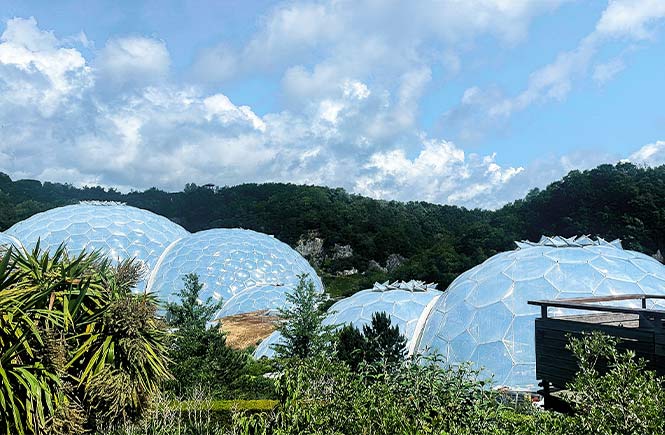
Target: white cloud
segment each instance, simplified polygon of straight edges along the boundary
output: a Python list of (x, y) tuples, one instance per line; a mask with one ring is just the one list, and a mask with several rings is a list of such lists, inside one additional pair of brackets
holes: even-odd
[[(196, 73), (211, 81), (222, 81), (236, 76), (268, 71), (283, 73), (287, 96), (301, 98), (320, 94), (351, 77), (365, 81), (378, 70), (383, 71), (381, 81), (390, 81), (389, 77), (399, 77), (418, 65), (432, 63), (441, 64), (451, 72), (459, 71), (461, 64), (459, 53), (478, 37), (485, 35), (494, 36), (504, 43), (513, 44), (524, 39), (530, 24), (535, 17), (553, 10), (568, 0), (484, 0), (472, 2), (467, 1), (377, 2), (373, 0), (357, 0), (351, 8), (347, 3), (334, 1), (296, 1), (276, 6), (260, 21), (258, 29), (245, 44), (234, 48), (225, 45), (201, 50), (195, 67)], [(303, 79), (307, 81), (303, 89), (291, 84)]]
[(594, 71), (592, 77), (600, 86), (608, 82), (612, 79), (619, 73), (624, 70), (626, 66), (625, 63), (621, 57), (617, 57), (612, 59), (607, 62), (598, 64), (594, 67)]
[(232, 77), (237, 72), (239, 68), (237, 55), (232, 48), (225, 44), (220, 45), (202, 50), (199, 54), (192, 68), (192, 74), (196, 80), (200, 81), (213, 83), (222, 82)]
[(488, 118), (495, 121), (484, 122), (486, 127), (503, 124), (514, 113), (525, 110), (533, 104), (551, 101), (563, 101), (573, 88), (575, 82), (588, 76), (591, 69), (591, 76), (597, 83), (604, 84), (626, 67), (620, 56), (605, 63), (593, 64), (601, 48), (607, 43), (622, 38), (629, 41), (643, 39), (650, 35), (649, 26), (665, 16), (665, 2), (658, 0), (611, 0), (602, 14), (594, 30), (582, 39), (574, 49), (560, 52), (553, 62), (542, 67), (530, 74), (526, 88), (516, 95), (507, 97), (501, 92), (492, 87), (486, 90), (475, 87), (469, 88), (465, 93), (459, 105), (444, 115), (445, 122), (458, 127), (462, 138), (481, 134), (480, 128), (469, 129), (469, 125), (478, 125), (477, 118)]
[(652, 166), (657, 166), (665, 164), (665, 141), (657, 141), (653, 143), (645, 145), (635, 152), (630, 155), (627, 159), (628, 161), (639, 164), (646, 164)]
[[(338, 3), (313, 7), (300, 14), (298, 2), (275, 12), (284, 16), (266, 18), (264, 29), (242, 50), (228, 49), (228, 76), (243, 68), (243, 50), (258, 50), (262, 45), (282, 54), (291, 38), (304, 59), (309, 46), (329, 44), (323, 58), (286, 68), (282, 81), (287, 102), (283, 110), (263, 114), (233, 101), (221, 89), (176, 85), (169, 81), (170, 55), (163, 41), (139, 37), (110, 39), (95, 59), (87, 60), (75, 44), (95, 45), (86, 38), (59, 37), (38, 27), (34, 19), (9, 21), (0, 42), (0, 125), (13, 127), (0, 129), (0, 169), (14, 176), (132, 188), (158, 187), (179, 190), (186, 182), (228, 184), (247, 182), (283, 181), (341, 186), (375, 197), (454, 203), (469, 206), (495, 207), (523, 195), (528, 188), (560, 177), (569, 168), (585, 166), (581, 158), (556, 157), (522, 167), (503, 163), (496, 154), (480, 155), (466, 152), (459, 144), (423, 134), (417, 123), (420, 100), (431, 85), (432, 67), (417, 38), (419, 28), (425, 26), (425, 35), (453, 44), (478, 32), (498, 33), (509, 42), (521, 37), (533, 15), (557, 3), (485, 1), (489, 13), (472, 14), (478, 8), (465, 1), (443, 12), (435, 2), (430, 13), (417, 12), (413, 25), (388, 5), (379, 11), (377, 4), (367, 3), (359, 12), (339, 7)], [(523, 98), (525, 102), (565, 96), (565, 83), (576, 63), (565, 56), (552, 67), (532, 77), (534, 91)], [(466, 91), (462, 102), (469, 107), (484, 105), (488, 110), (503, 97), (499, 90), (472, 87)], [(407, 42), (382, 32), (383, 18), (396, 19)], [(275, 30), (304, 19), (319, 23), (279, 36)], [(451, 30), (435, 28), (432, 16), (444, 18), (463, 34), (447, 34)], [(340, 28), (352, 24), (346, 36), (339, 36)], [(381, 19), (368, 20), (375, 8)], [(476, 30), (465, 29), (456, 19), (464, 21)]]
[(603, 35), (614, 37), (627, 37), (635, 39), (641, 39), (648, 38), (651, 33), (649, 26), (659, 19), (665, 17), (665, 2), (658, 0), (611, 0), (602, 15), (596, 26), (596, 33)]
[(379, 198), (396, 198), (404, 200), (416, 199), (442, 203), (452, 203), (471, 206), (487, 205), (494, 193), (499, 190), (515, 176), (523, 171), (523, 168), (503, 168), (495, 162), (495, 155), (481, 157), (475, 154), (466, 156), (464, 151), (451, 142), (423, 139), (423, 150), (412, 159), (408, 158), (404, 150), (400, 149), (378, 152), (372, 155), (364, 168), (368, 173), (358, 178), (353, 190), (366, 195)]
[(0, 98), (1, 106), (0, 111), (13, 112), (17, 107), (26, 108), (40, 112), (43, 116), (50, 116), (66, 101), (77, 96), (93, 83), (90, 70), (80, 52), (72, 48), (63, 48), (53, 33), (40, 30), (34, 18), (25, 19), (15, 18), (8, 21), (5, 30), (0, 37)]
[(164, 79), (168, 75), (170, 63), (169, 53), (164, 42), (144, 37), (124, 37), (109, 40), (99, 54), (95, 65), (102, 80), (107, 81), (114, 85), (123, 85), (128, 83), (147, 84), (154, 83)]

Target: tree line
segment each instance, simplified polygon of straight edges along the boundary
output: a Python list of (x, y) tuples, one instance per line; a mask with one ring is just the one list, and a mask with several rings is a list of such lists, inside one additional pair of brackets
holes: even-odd
[[(349, 245), (353, 254), (346, 258), (327, 258), (318, 265), (323, 275), (335, 276), (340, 271), (354, 268), (366, 272), (373, 261), (383, 265), (392, 253), (406, 258), (399, 268), (370, 274), (372, 279), (419, 279), (437, 282), (444, 288), (459, 274), (498, 252), (514, 248), (513, 241), (525, 239), (537, 240), (542, 234), (568, 236), (588, 234), (609, 239), (622, 238), (625, 247), (652, 255), (665, 247), (665, 167), (639, 167), (627, 162), (614, 165), (602, 165), (590, 170), (574, 171), (543, 189), (533, 189), (525, 197), (494, 211), (420, 202), (404, 202), (377, 200), (349, 193), (344, 189), (276, 183), (223, 186), (189, 184), (180, 192), (167, 192), (154, 188), (126, 193), (100, 187), (77, 187), (67, 184), (22, 180), (13, 181), (9, 176), (0, 173), (0, 229), (5, 230), (13, 224), (38, 212), (84, 200), (119, 201), (163, 215), (193, 232), (217, 227), (240, 227), (268, 233), (295, 247), (302, 235), (314, 232), (324, 241), (324, 249), (331, 249), (336, 245)], [(355, 280), (349, 287), (368, 285), (362, 280)]]

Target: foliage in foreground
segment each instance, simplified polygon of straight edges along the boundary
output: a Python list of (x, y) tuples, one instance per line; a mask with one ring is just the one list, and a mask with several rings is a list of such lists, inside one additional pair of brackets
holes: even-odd
[[(617, 352), (615, 340), (595, 334), (571, 340), (570, 347), (579, 360), (581, 369), (571, 387), (577, 413), (572, 416), (536, 410), (530, 404), (516, 405), (499, 392), (489, 389), (488, 384), (478, 378), (478, 373), (466, 367), (442, 368), (437, 360), (407, 361), (396, 369), (383, 372), (375, 370), (351, 370), (348, 365), (332, 362), (325, 358), (294, 361), (287, 365), (277, 384), (282, 399), (275, 412), (237, 416), (234, 422), (233, 434), (274, 434), (285, 435), (305, 433), (316, 434), (332, 433), (339, 434), (426, 434), (431, 433), (480, 435), (484, 434), (625, 435), (653, 435), (665, 433), (665, 396), (663, 382), (645, 368), (644, 361), (636, 360), (634, 354)], [(607, 366), (607, 371), (598, 369), (601, 362)]]
[(665, 434), (665, 380), (656, 377), (655, 372), (647, 370), (645, 360), (636, 359), (633, 351), (619, 352), (617, 348), (618, 340), (595, 332), (591, 336), (581, 339), (572, 339), (569, 346), (579, 361), (579, 370), (575, 380), (569, 388), (575, 392), (573, 399), (578, 417), (579, 429), (585, 433), (638, 435), (645, 434)]
[(386, 366), (392, 366), (403, 361), (407, 351), (406, 338), (401, 334), (397, 325), (393, 325), (389, 316), (384, 312), (372, 313), (371, 324), (363, 326), (362, 332), (352, 324), (348, 324), (339, 331), (336, 349), (337, 358), (346, 363), (353, 370), (357, 370), (363, 364)]
[[(276, 380), (280, 402), (216, 402), (200, 399), (156, 408), (141, 425), (127, 426), (116, 431), (113, 435), (166, 434), (211, 435), (383, 434), (530, 435), (587, 435), (662, 434), (664, 418), (662, 383), (630, 354), (616, 352), (614, 341), (594, 335), (571, 340), (571, 348), (580, 360), (581, 371), (571, 388), (577, 399), (577, 415), (570, 416), (534, 409), (528, 402), (520, 404), (489, 388), (490, 384), (479, 379), (479, 373), (466, 367), (446, 368), (434, 357), (420, 361), (405, 361), (387, 371), (363, 365), (355, 371), (347, 365), (323, 356), (286, 361), (281, 376)], [(608, 372), (600, 371), (598, 364), (607, 364)], [(232, 418), (227, 412), (234, 409)]]
[(170, 369), (174, 378), (167, 387), (180, 398), (190, 395), (196, 390), (205, 389), (217, 397), (223, 397), (236, 387), (239, 381), (242, 380), (249, 363), (249, 356), (227, 346), (225, 335), (217, 325), (207, 327), (207, 323), (222, 306), (222, 301), (215, 303), (211, 298), (199, 303), (199, 296), (203, 286), (196, 274), (188, 274), (183, 279), (184, 287), (175, 294), (181, 301), (167, 304), (167, 322), (174, 332), (169, 336), (169, 352), (171, 359)]
[(10, 435), (29, 433), (74, 434), (106, 424), (138, 420), (149, 407), (163, 380), (168, 379), (163, 328), (155, 316), (157, 302), (149, 295), (134, 295), (130, 291), (141, 274), (140, 267), (130, 260), (114, 266), (96, 253), (83, 253), (71, 258), (62, 246), (52, 253), (40, 251), (39, 244), (31, 253), (12, 249), (0, 252), (0, 432)]
[(282, 336), (282, 343), (273, 345), (276, 355), (281, 358), (310, 358), (331, 351), (331, 346), (335, 325), (324, 326), (323, 322), (328, 314), (321, 308), (328, 297), (323, 293), (317, 292), (313, 282), (309, 279), (307, 274), (299, 275), (299, 282), (294, 290), (286, 294), (287, 303), (285, 308), (279, 310), (279, 316), (282, 322), (278, 330)]

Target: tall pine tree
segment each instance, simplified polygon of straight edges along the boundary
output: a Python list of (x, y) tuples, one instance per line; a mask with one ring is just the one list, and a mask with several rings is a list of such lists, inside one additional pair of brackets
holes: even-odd
[(287, 307), (278, 311), (282, 322), (278, 329), (282, 336), (282, 342), (273, 346), (277, 356), (283, 358), (305, 358), (325, 353), (330, 350), (333, 334), (334, 326), (324, 326), (323, 321), (326, 317), (326, 313), (320, 309), (327, 298), (326, 294), (317, 291), (313, 283), (306, 274), (299, 275), (299, 283), (294, 290), (286, 295)]

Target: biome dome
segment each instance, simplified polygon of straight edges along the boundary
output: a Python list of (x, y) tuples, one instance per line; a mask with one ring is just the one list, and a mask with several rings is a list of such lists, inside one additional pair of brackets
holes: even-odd
[[(327, 325), (336, 325), (351, 324), (359, 328), (371, 323), (372, 314), (380, 312), (385, 312), (390, 316), (392, 324), (397, 326), (406, 338), (409, 351), (413, 351), (415, 333), (422, 315), (430, 303), (440, 296), (442, 292), (436, 289), (436, 284), (429, 284), (419, 281), (408, 281), (410, 282), (376, 283), (372, 289), (363, 290), (337, 302), (329, 308), (328, 315), (322, 324)], [(265, 356), (271, 358), (274, 354), (270, 346), (280, 342), (281, 337), (277, 331), (257, 346), (254, 356), (258, 358)]]
[[(579, 238), (544, 237), (538, 242), (517, 242), (518, 249), (498, 254), (459, 276), (448, 288), (430, 311), (418, 340), (418, 350), (422, 353), (440, 353), (452, 365), (470, 361), (478, 368), (484, 367), (486, 375), (494, 375), (494, 383), (518, 390), (536, 390), (535, 368), (534, 321), (538, 316), (540, 307), (527, 305), (528, 300), (539, 300), (626, 294), (654, 294), (665, 295), (665, 267), (656, 260), (644, 254), (622, 249), (620, 242), (607, 242), (601, 239), (593, 240), (584, 236)], [(625, 305), (637, 306), (640, 301), (631, 301)], [(562, 311), (553, 310), (551, 314), (560, 315)]]
[(203, 287), (199, 297), (204, 300), (210, 297), (217, 301), (224, 300), (224, 305), (216, 317), (242, 313), (244, 309), (255, 310), (273, 309), (282, 306), (285, 294), (297, 286), (300, 275), (305, 274), (312, 280), (317, 291), (323, 292), (323, 286), (320, 279), (307, 261), (301, 255), (286, 244), (271, 236), (253, 231), (241, 229), (213, 229), (195, 233), (172, 244), (164, 253), (149, 280), (148, 290), (157, 293), (163, 300), (170, 301), (174, 299), (175, 292), (183, 287), (182, 277), (189, 273), (196, 273)]
[(429, 284), (419, 281), (402, 282), (375, 284), (372, 289), (362, 290), (347, 298), (341, 300), (332, 305), (328, 311), (328, 315), (323, 323), (329, 325), (351, 324), (359, 328), (371, 323), (373, 313), (385, 312), (390, 316), (392, 324), (398, 326), (402, 335), (406, 336), (409, 349), (411, 349), (412, 340), (421, 315), (430, 302), (440, 296), (442, 292), (436, 289), (437, 284)]
[(15, 238), (4, 233), (0, 233), (0, 247), (4, 247), (4, 248), (13, 246), (14, 247), (18, 248), (22, 248), (22, 244), (16, 239)]
[(68, 252), (74, 256), (85, 250), (99, 250), (113, 260), (135, 258), (144, 264), (148, 271), (155, 265), (165, 248), (174, 241), (189, 234), (185, 229), (164, 217), (145, 210), (118, 203), (96, 202), (85, 202), (78, 204), (56, 208), (35, 215), (12, 226), (6, 233), (20, 241), (26, 249), (32, 250), (39, 240), (42, 249), (55, 250), (60, 244), (65, 243)]
[(216, 318), (222, 318), (238, 314), (252, 312), (262, 310), (268, 310), (270, 315), (277, 314), (275, 310), (279, 308), (283, 308), (287, 306), (286, 294), (294, 288), (281, 285), (262, 285), (249, 288), (241, 291), (225, 301), (220, 311), (216, 314)]
[(201, 299), (213, 298), (224, 301), (224, 305), (214, 318), (262, 310), (273, 310), (286, 304), (285, 294), (297, 286), (301, 274), (307, 274), (319, 292), (324, 290), (319, 278), (306, 260), (287, 245), (271, 236), (253, 231), (240, 229), (213, 229), (192, 234), (168, 219), (148, 211), (118, 203), (98, 202), (86, 202), (80, 204), (62, 207), (37, 214), (12, 226), (5, 234), (0, 233), (0, 246), (12, 244), (31, 250), (39, 240), (42, 249), (53, 250), (64, 242), (69, 254), (76, 255), (84, 250), (98, 250), (113, 260), (135, 258), (146, 267), (147, 279), (139, 283), (137, 290), (156, 292), (164, 301), (176, 301), (175, 293), (183, 288), (183, 275), (197, 273), (203, 286)]

